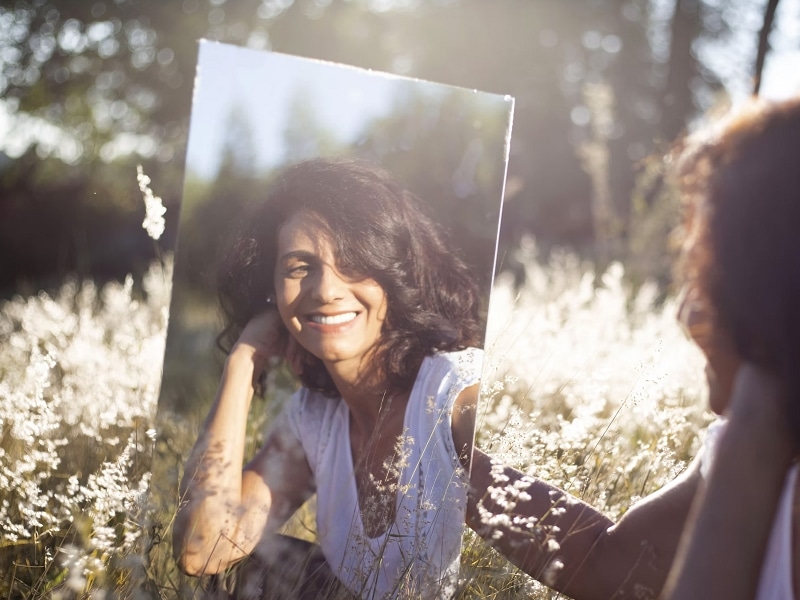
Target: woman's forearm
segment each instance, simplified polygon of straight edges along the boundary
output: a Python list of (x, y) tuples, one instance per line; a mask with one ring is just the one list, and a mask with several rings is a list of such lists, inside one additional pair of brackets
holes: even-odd
[(253, 379), (257, 364), (252, 351), (245, 347), (236, 347), (226, 362), (216, 397), (200, 435), (188, 458), (180, 488), (181, 503), (174, 526), (174, 551), (180, 565), (189, 573), (197, 574), (217, 572), (250, 551), (260, 535), (269, 509), (268, 499), (261, 497), (257, 507), (247, 507), (249, 478), (253, 474), (245, 474), (243, 479), (244, 442), (247, 418), (253, 393)]
[(541, 480), (526, 475), (512, 468), (495, 463), (489, 456), (475, 448), (473, 455), (471, 477), (471, 492), (468, 504), (467, 524), (509, 560), (531, 576), (558, 590), (568, 592), (575, 583), (580, 588), (580, 577), (576, 578), (598, 541), (614, 523), (599, 511)]
[(630, 508), (617, 524), (600, 511), (541, 480), (523, 474), (509, 467), (493, 464), (491, 458), (476, 449), (473, 457), (472, 492), (468, 507), (468, 524), (514, 564), (536, 579), (578, 600), (605, 600), (609, 598), (636, 598), (644, 594), (652, 597), (659, 593), (665, 581), (700, 478), (698, 466), (694, 464), (676, 480)]
[(703, 491), (699, 494), (683, 538), (664, 597), (668, 599), (750, 599), (755, 597), (763, 561), (776, 510), (793, 454), (793, 447), (781, 391), (768, 375), (749, 365), (740, 368), (728, 415), (728, 423), (718, 442), (715, 457)]

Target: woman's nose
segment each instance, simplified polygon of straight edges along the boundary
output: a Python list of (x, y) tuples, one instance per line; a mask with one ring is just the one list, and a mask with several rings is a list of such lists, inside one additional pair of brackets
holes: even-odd
[(345, 293), (346, 282), (333, 266), (324, 265), (318, 270), (318, 274), (314, 281), (312, 292), (313, 297), (322, 303), (327, 304), (334, 302), (343, 298)]

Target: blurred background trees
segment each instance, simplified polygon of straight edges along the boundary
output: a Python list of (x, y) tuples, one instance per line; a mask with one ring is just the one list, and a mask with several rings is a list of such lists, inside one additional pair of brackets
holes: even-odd
[[(661, 162), (647, 158), (664, 150), (695, 116), (727, 95), (746, 92), (754, 72), (759, 30), (769, 3), (764, 0), (584, 0), (238, 0), (4, 0), (0, 12), (0, 297), (54, 285), (68, 272), (103, 280), (143, 270), (156, 251), (139, 226), (145, 210), (135, 180), (135, 165), (140, 162), (167, 206), (167, 232), (161, 241), (162, 249), (173, 246), (183, 179), (183, 165), (198, 39), (203, 38), (339, 62), (512, 96), (516, 102), (502, 238), (509, 248), (525, 234), (534, 234), (541, 249), (565, 244), (600, 262), (622, 258), (633, 272), (668, 279), (665, 236), (677, 221), (677, 204), (660, 180)], [(220, 167), (214, 189), (238, 194), (224, 185), (231, 169), (247, 168), (247, 139), (231, 115), (231, 160)], [(332, 144), (328, 139), (305, 140), (302, 128), (287, 125), (286, 142), (301, 156), (311, 144)], [(785, 0), (775, 15), (775, 26), (799, 16), (798, 3)], [(402, 122), (380, 124), (383, 131), (403, 130)], [(303, 121), (303, 98), (297, 97), (298, 123)], [(380, 139), (365, 140), (380, 149)]]

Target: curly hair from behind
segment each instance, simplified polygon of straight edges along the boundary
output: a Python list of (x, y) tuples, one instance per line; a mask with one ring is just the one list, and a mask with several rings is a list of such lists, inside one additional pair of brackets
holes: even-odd
[[(321, 158), (301, 162), (284, 170), (263, 200), (255, 201), (237, 225), (224, 249), (217, 271), (218, 296), (225, 320), (225, 328), (219, 337), (224, 349), (229, 350), (248, 321), (267, 308), (266, 299), (273, 292), (279, 228), (298, 211), (312, 212), (323, 223), (335, 250), (338, 269), (347, 276), (374, 279), (386, 292), (388, 311), (374, 358), (390, 393), (406, 391), (412, 386), (422, 360), (437, 351), (448, 351), (483, 345), (483, 334), (478, 287), (467, 266), (453, 251), (444, 230), (429, 217), (421, 200), (395, 180), (387, 171), (369, 162), (343, 158)], [(339, 394), (321, 360), (306, 352), (301, 380), (304, 386), (333, 395)]]
[(729, 333), (741, 358), (768, 369), (781, 379), (789, 395), (794, 436), (800, 442), (800, 97), (780, 102), (754, 101), (705, 131), (689, 139), (678, 162), (678, 182), (688, 210), (687, 230), (692, 232), (690, 251), (685, 258), (684, 275), (692, 280), (711, 308), (713, 325)]

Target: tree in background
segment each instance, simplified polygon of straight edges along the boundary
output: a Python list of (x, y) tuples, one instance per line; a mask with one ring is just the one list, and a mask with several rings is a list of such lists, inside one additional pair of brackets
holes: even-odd
[[(137, 232), (142, 212), (133, 174), (136, 162), (143, 162), (173, 214), (179, 203), (184, 152), (198, 37), (348, 63), (517, 97), (503, 237), (507, 245), (532, 232), (543, 247), (562, 243), (593, 253), (598, 225), (591, 217), (594, 198), (608, 198), (609, 217), (617, 223), (611, 258), (625, 258), (630, 225), (656, 205), (657, 192), (641, 192), (636, 210), (631, 210), (641, 160), (673, 138), (722, 88), (716, 71), (700, 60), (698, 50), (713, 36), (749, 34), (753, 15), (764, 9), (760, 0), (721, 3), (708, 0), (594, 0), (583, 2), (505, 0), (490, 3), (479, 0), (187, 0), (167, 3), (154, 0), (18, 0), (0, 10), (0, 106), (13, 126), (3, 141), (7, 155), (0, 162), (0, 293), (7, 294), (25, 278), (32, 289), (71, 270), (97, 277), (117, 276), (147, 262), (153, 251), (149, 245), (137, 245), (126, 231)], [(593, 85), (607, 85), (611, 91), (610, 118), (599, 141), (607, 151), (606, 191), (600, 196), (592, 187), (599, 185), (583, 150), (598, 140), (586, 89)], [(173, 243), (176, 218), (169, 219), (165, 247)], [(751, 75), (750, 56), (737, 61)]]

